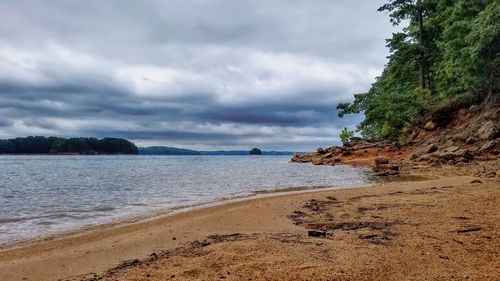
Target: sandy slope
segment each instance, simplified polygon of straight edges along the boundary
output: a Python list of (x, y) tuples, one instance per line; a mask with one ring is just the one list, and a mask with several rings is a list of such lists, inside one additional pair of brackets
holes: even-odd
[[(472, 280), (500, 280), (500, 179), (482, 179), (483, 184), (470, 184), (471, 177), (448, 177), (435, 180), (385, 184), (373, 187), (288, 195), (227, 204), (137, 223), (118, 225), (0, 251), (0, 280), (78, 280), (97, 277), (107, 280), (376, 280), (444, 280), (468, 278)], [(326, 231), (327, 237), (309, 237), (307, 231), (313, 229)], [(123, 260), (133, 260), (115, 269)]]

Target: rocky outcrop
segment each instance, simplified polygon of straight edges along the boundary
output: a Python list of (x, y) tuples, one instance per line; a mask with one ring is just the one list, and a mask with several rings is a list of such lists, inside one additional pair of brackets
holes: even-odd
[(374, 163), (372, 169), (375, 173), (375, 175), (380, 176), (392, 176), (399, 175), (399, 167), (398, 165), (394, 165), (389, 163), (389, 159), (381, 157), (377, 158), (375, 158)]
[(492, 120), (490, 120), (486, 122), (478, 129), (477, 133), (477, 137), (482, 140), (491, 140), (498, 137), (500, 132), (499, 125), (494, 123)]
[(311, 163), (314, 165), (328, 165), (333, 166), (338, 164), (371, 167), (375, 174), (380, 176), (399, 175), (399, 165), (389, 163), (399, 159), (403, 159), (404, 155), (397, 145), (390, 143), (371, 142), (358, 137), (354, 137), (343, 147), (334, 146), (327, 148), (319, 148), (314, 152), (302, 154), (295, 154), (291, 160), (292, 162), (301, 163)]
[[(291, 162), (310, 163), (317, 165), (333, 165), (342, 164), (358, 166), (371, 167), (375, 174), (382, 176), (396, 175), (403, 171), (415, 169), (414, 167), (434, 167), (444, 165), (452, 165), (473, 171), (468, 174), (475, 174), (479, 176), (490, 177), (500, 176), (498, 158), (500, 150), (500, 108), (492, 108), (483, 110), (461, 108), (446, 123), (429, 120), (423, 127), (417, 128), (410, 132), (406, 143), (376, 142), (357, 137), (353, 137), (342, 147), (335, 146), (327, 148), (319, 148), (314, 152), (294, 156)], [(487, 162), (493, 162), (493, 168), (485, 168), (474, 164)]]

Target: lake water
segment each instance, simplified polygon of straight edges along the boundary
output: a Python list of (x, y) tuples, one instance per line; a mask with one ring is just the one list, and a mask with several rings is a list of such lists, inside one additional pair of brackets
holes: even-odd
[(305, 164), (289, 163), (290, 156), (38, 156), (10, 156), (0, 155), (0, 244), (76, 229), (86, 226), (107, 223), (174, 208), (212, 202), (222, 199), (250, 196), (260, 191), (275, 191), (296, 187), (313, 188), (321, 186), (344, 187), (368, 183), (370, 173), (364, 170), (343, 166), (316, 166)]

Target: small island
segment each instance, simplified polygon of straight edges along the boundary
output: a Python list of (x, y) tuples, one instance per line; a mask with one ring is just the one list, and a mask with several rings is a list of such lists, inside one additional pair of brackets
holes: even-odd
[(262, 155), (262, 151), (258, 148), (254, 148), (249, 151), (249, 155)]

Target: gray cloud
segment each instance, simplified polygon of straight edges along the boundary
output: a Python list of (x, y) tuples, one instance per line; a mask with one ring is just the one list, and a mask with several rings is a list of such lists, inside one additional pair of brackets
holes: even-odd
[(74, 136), (80, 135), (125, 137), (145, 145), (159, 144), (218, 149), (244, 148), (255, 145), (268, 149), (308, 150), (320, 145), (330, 145), (338, 141), (338, 130), (345, 125), (352, 129), (362, 116), (337, 119), (335, 109), (336, 103), (351, 99), (352, 93), (366, 90), (380, 72), (385, 61), (385, 39), (393, 30), (385, 15), (375, 11), (382, 1), (316, 0), (239, 1), (207, 0), (177, 1), (47, 1), (7, 0), (0, 3), (2, 15), (0, 30), (0, 117), (0, 138), (38, 134), (43, 135)]

